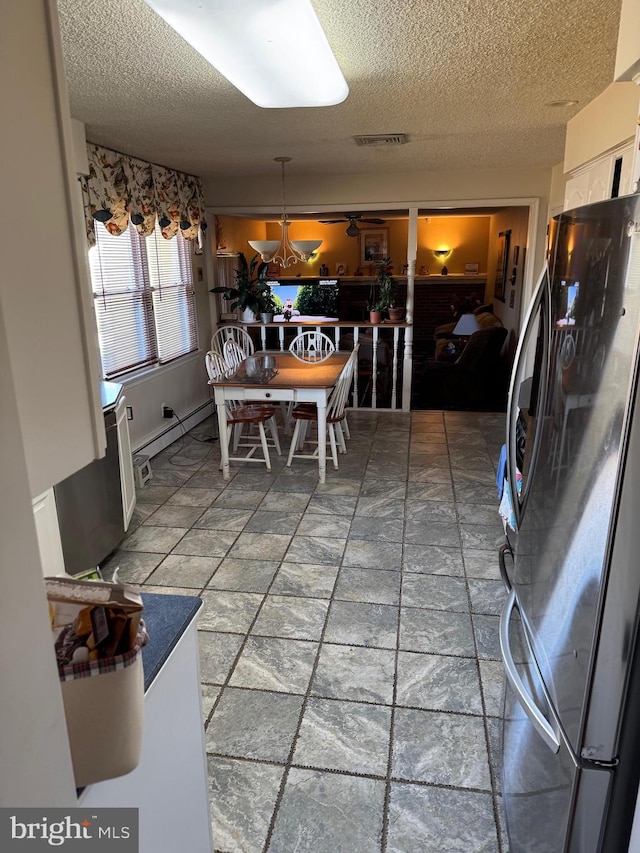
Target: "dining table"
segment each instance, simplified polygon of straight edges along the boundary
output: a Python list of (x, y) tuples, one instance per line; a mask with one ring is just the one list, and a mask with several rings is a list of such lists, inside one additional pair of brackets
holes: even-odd
[(226, 401), (256, 401), (268, 403), (282, 402), (293, 403), (314, 403), (317, 408), (318, 454), (319, 481), (324, 484), (326, 475), (326, 413), (329, 396), (349, 357), (349, 353), (334, 353), (322, 362), (305, 362), (288, 352), (274, 351), (262, 351), (257, 355), (246, 359), (223, 376), (209, 381), (213, 389), (219, 428), (223, 479), (227, 480), (230, 476), (229, 459), (229, 448)]

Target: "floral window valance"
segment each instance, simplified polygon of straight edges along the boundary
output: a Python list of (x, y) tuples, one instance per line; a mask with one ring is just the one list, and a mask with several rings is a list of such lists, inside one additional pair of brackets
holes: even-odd
[(130, 220), (144, 237), (152, 235), (157, 218), (164, 238), (170, 239), (180, 232), (186, 240), (197, 239), (200, 228), (205, 229), (203, 192), (200, 178), (146, 162), (88, 142), (89, 175), (82, 181), (85, 200), (87, 234), (90, 245), (95, 245), (94, 219), (102, 222), (111, 234), (119, 235), (125, 232)]

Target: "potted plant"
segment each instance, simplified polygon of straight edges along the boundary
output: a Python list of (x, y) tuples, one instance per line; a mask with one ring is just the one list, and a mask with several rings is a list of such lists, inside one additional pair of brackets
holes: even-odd
[(262, 302), (260, 312), (262, 323), (272, 323), (274, 320), (274, 315), (278, 308), (277, 302), (270, 288), (262, 295)]
[(396, 323), (402, 318), (403, 308), (397, 309), (395, 303), (397, 296), (397, 280), (391, 275), (392, 265), (391, 258), (387, 257), (376, 263), (376, 276), (371, 284), (369, 303), (370, 323), (381, 323), (383, 310), (388, 310), (390, 319)]
[(265, 293), (270, 292), (270, 288), (265, 279), (268, 263), (259, 262), (260, 255), (256, 253), (249, 263), (243, 253), (239, 253), (239, 268), (234, 270), (235, 282), (235, 287), (217, 287), (209, 290), (213, 293), (222, 293), (226, 299), (230, 301), (230, 311), (238, 309), (244, 313), (241, 318), (242, 322), (254, 322), (257, 314), (261, 312)]

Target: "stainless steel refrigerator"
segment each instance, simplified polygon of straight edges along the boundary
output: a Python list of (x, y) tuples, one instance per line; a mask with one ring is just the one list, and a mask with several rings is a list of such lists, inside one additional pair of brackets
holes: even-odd
[(510, 853), (583, 853), (640, 850), (640, 815), (634, 824), (640, 774), (640, 406), (638, 395), (640, 308), (640, 197), (626, 196), (568, 211), (555, 219), (547, 269), (541, 276), (525, 321), (512, 374), (507, 421), (506, 480), (514, 511), (500, 555), (501, 573), (509, 594), (500, 622), (500, 639), (507, 684), (504, 707), (502, 784)]

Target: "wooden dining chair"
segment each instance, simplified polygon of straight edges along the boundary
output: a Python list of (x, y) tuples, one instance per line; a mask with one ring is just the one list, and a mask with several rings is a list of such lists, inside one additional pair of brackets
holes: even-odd
[(292, 341), (289, 347), (290, 353), (296, 358), (301, 361), (309, 363), (321, 363), (330, 357), (335, 351), (335, 344), (326, 334), (316, 330), (317, 331), (307, 331), (299, 333)]
[[(237, 453), (239, 447), (247, 448), (248, 452), (243, 456), (229, 456), (230, 461), (245, 461), (264, 462), (268, 471), (272, 471), (269, 451), (269, 445), (264, 426), (268, 426), (271, 436), (271, 441), (278, 454), (282, 455), (273, 405), (262, 403), (244, 403), (240, 401), (225, 401), (228, 446), (233, 436), (233, 454)], [(234, 372), (234, 368), (230, 367), (217, 351), (209, 351), (204, 358), (210, 382), (218, 381)], [(250, 434), (242, 438), (242, 430), (245, 425), (257, 425), (259, 443)], [(263, 458), (253, 457), (259, 447), (262, 448)]]
[(210, 349), (223, 354), (224, 343), (230, 340), (235, 342), (247, 356), (254, 354), (255, 349), (253, 341), (251, 337), (247, 331), (241, 327), (233, 325), (226, 325), (221, 327), (212, 335)]
[[(355, 349), (345, 364), (329, 397), (326, 414), (327, 438), (330, 445), (333, 464), (335, 469), (339, 468), (338, 461), (338, 446), (341, 453), (347, 452), (343, 431), (341, 426), (345, 418), (345, 412), (354, 371), (357, 349)], [(304, 444), (309, 443), (306, 437), (306, 426), (313, 421), (317, 424), (317, 407), (313, 404), (303, 404), (294, 407), (292, 417), (295, 422), (295, 426), (286, 466), (290, 467), (293, 458), (317, 458), (319, 450), (318, 437), (315, 438), (315, 449), (310, 453), (304, 453)]]
[(223, 358), (229, 368), (237, 369), (242, 362), (250, 355), (253, 354), (245, 351), (235, 340), (229, 339), (223, 343), (222, 354)]

